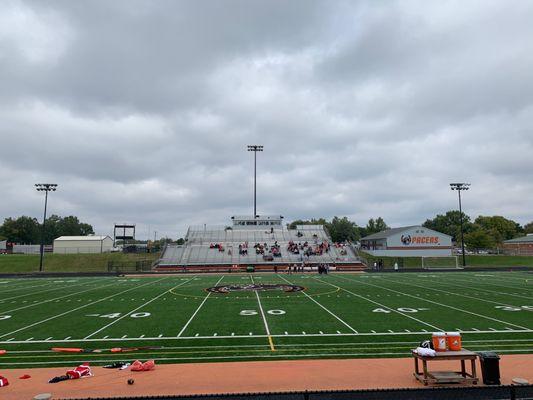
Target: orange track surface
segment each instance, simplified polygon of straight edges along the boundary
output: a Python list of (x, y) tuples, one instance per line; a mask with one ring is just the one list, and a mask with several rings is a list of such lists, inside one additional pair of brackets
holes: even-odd
[[(413, 378), (413, 362), (412, 358), (378, 359), (368, 359), (281, 361), (180, 364), (157, 365), (154, 371), (142, 372), (121, 371), (93, 367), (93, 377), (50, 384), (46, 382), (54, 376), (63, 375), (68, 368), (55, 368), (3, 370), (0, 374), (8, 378), (10, 386), (0, 387), (0, 399), (7, 400), (31, 399), (38, 393), (52, 393), (54, 399), (94, 397), (190, 394), (202, 394), (318, 390), (340, 390), (359, 389), (424, 387)], [(533, 382), (533, 355), (503, 355), (500, 361), (502, 384), (510, 384), (513, 377), (521, 377)], [(430, 370), (458, 369), (459, 362), (441, 361), (429, 364)], [(31, 375), (31, 379), (21, 380), (17, 378), (25, 374)], [(136, 382), (132, 385), (126, 384), (129, 378), (133, 378)], [(482, 372), (478, 369), (479, 377)]]

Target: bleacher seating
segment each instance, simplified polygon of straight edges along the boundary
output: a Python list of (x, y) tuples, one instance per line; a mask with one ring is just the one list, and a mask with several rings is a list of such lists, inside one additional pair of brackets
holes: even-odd
[[(282, 226), (270, 227), (248, 227), (244, 228), (223, 226), (207, 226), (203, 225), (190, 227), (185, 238), (185, 245), (168, 245), (156, 266), (156, 270), (179, 270), (206, 269), (215, 270), (244, 269), (249, 266), (253, 266), (257, 269), (273, 269), (274, 264), (282, 268), (291, 265), (304, 263), (309, 269), (321, 264), (328, 264), (334, 269), (361, 269), (362, 263), (357, 256), (356, 249), (349, 245), (335, 245), (322, 225), (303, 225), (290, 230)], [(306, 255), (301, 247), (306, 241), (312, 249), (323, 243), (328, 245), (328, 252), (324, 251), (320, 254)], [(300, 246), (299, 254), (294, 254), (287, 249), (291, 241)], [(265, 248), (263, 253), (256, 252), (255, 244), (259, 244)], [(277, 243), (279, 251), (270, 249)], [(239, 246), (247, 252), (240, 251)]]

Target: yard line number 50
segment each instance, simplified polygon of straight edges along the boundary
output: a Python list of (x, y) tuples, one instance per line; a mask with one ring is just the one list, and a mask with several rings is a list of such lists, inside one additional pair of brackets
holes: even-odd
[[(255, 310), (242, 310), (239, 314), (242, 316), (248, 316), (257, 315), (259, 311)], [(282, 315), (286, 313), (284, 310), (274, 309), (272, 310), (265, 311), (269, 314), (272, 315)]]

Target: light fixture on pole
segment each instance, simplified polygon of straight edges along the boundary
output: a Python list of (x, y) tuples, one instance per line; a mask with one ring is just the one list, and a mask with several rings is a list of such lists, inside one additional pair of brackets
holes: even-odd
[(469, 190), (470, 184), (471, 183), (450, 183), (451, 190), (456, 190), (458, 193), (459, 204), (460, 218), (461, 243), (462, 247), (462, 253), (463, 267), (467, 266), (466, 265), (465, 251), (464, 238), (463, 221), (463, 217), (461, 199), (461, 191), (464, 191)]
[(257, 152), (262, 152), (263, 150), (263, 146), (261, 145), (248, 145), (247, 148), (248, 151), (254, 152), (254, 215), (254, 219), (257, 218), (256, 201), (256, 158)]
[(45, 202), (43, 222), (41, 234), (40, 252), (40, 256), (39, 271), (42, 272), (43, 270), (44, 245), (45, 230), (45, 226), (47, 209), (47, 202), (48, 192), (57, 190), (57, 184), (41, 183), (43, 184), (35, 184), (36, 190), (45, 192)]

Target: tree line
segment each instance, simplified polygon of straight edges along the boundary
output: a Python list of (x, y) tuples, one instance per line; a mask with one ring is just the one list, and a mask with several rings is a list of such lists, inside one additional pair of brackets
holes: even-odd
[[(463, 225), (465, 246), (471, 250), (492, 249), (500, 247), (503, 241), (525, 235), (533, 232), (533, 221), (523, 226), (513, 220), (500, 216), (478, 216), (474, 221), (463, 212)], [(291, 229), (296, 229), (296, 225), (306, 225), (311, 224), (324, 225), (333, 240), (337, 242), (348, 241), (357, 241), (366, 236), (389, 229), (382, 217), (371, 218), (364, 227), (358, 226), (356, 222), (350, 220), (346, 217), (334, 217), (330, 222), (324, 218), (294, 221), (287, 226)], [(444, 215), (438, 214), (434, 218), (426, 220), (421, 226), (432, 229), (451, 236), (454, 243), (460, 244), (460, 211), (448, 211)]]
[[(7, 240), (10, 242), (21, 244), (37, 244), (41, 242), (42, 224), (35, 218), (27, 216), (21, 216), (17, 218), (6, 218), (0, 228), (0, 240)], [(89, 224), (81, 222), (76, 216), (71, 216), (63, 217), (56, 215), (51, 215), (46, 221), (46, 226), (44, 240), (44, 244), (52, 244), (54, 239), (60, 236), (85, 236), (94, 233), (93, 227)]]
[[(465, 245), (472, 250), (499, 248), (503, 241), (528, 234), (533, 232), (533, 221), (523, 226), (513, 220), (500, 216), (479, 216), (473, 220), (467, 215), (463, 213), (463, 224)], [(306, 225), (311, 224), (324, 225), (334, 242), (350, 241), (355, 242), (366, 236), (385, 230), (389, 228), (383, 218), (379, 217), (369, 219), (365, 226), (358, 226), (356, 222), (350, 220), (346, 217), (339, 217), (335, 216), (329, 221), (324, 218), (305, 220), (296, 220), (287, 225), (291, 229), (296, 229), (296, 225)], [(7, 240), (11, 242), (25, 244), (38, 244), (41, 239), (42, 225), (36, 218), (22, 216), (17, 218), (6, 218), (0, 228), (0, 240)], [(53, 215), (46, 219), (45, 244), (52, 244), (54, 239), (60, 236), (83, 236), (95, 233), (91, 224), (82, 222), (75, 216), (62, 217), (57, 215)], [(450, 235), (455, 243), (460, 244), (460, 211), (452, 210), (425, 221), (422, 226)], [(160, 238), (161, 246), (166, 242), (174, 242), (169, 238)], [(183, 244), (184, 240), (180, 237), (177, 244)]]

